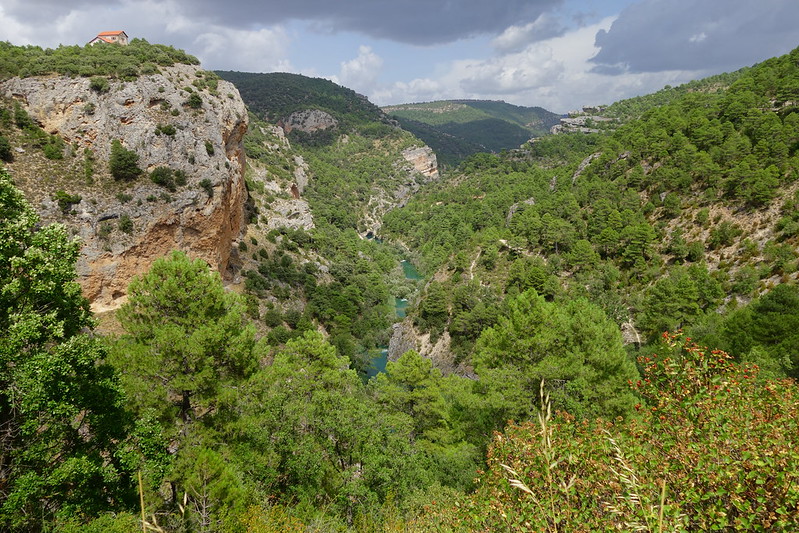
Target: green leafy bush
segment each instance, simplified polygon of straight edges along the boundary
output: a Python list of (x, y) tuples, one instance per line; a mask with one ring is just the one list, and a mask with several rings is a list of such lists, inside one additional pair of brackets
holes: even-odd
[(626, 422), (578, 421), (564, 413), (553, 417), (545, 407), (538, 421), (512, 426), (496, 438), (488, 453), (488, 470), (480, 477), (478, 490), (455, 507), (440, 509), (430, 514), (426, 523), (448, 524), (453, 530), (508, 531), (793, 531), (799, 526), (799, 391), (794, 381), (760, 381), (757, 366), (737, 364), (723, 351), (704, 349), (677, 335), (665, 334), (659, 354), (638, 359), (643, 369), (642, 379), (630, 384), (640, 397), (639, 417)]
[(128, 214), (121, 215), (118, 223), (118, 227), (121, 232), (128, 234), (132, 233), (133, 229), (133, 222)]
[(199, 182), (200, 187), (206, 192), (209, 197), (213, 197), (213, 184), (207, 177)]
[(124, 148), (119, 140), (116, 139), (112, 141), (109, 163), (109, 168), (112, 175), (116, 180), (130, 181), (136, 178), (142, 174), (142, 169), (138, 167), (138, 162), (139, 156), (134, 151)]
[(53, 199), (57, 202), (62, 213), (66, 214), (70, 212), (74, 204), (81, 202), (82, 198), (80, 195), (67, 193), (66, 191), (59, 189), (53, 195)]
[(150, 176), (151, 181), (156, 184), (166, 188), (171, 191), (175, 191), (176, 187), (173, 170), (165, 166), (159, 166), (151, 171)]
[(159, 135), (163, 134), (169, 136), (174, 136), (177, 131), (174, 125), (170, 124), (158, 124), (156, 128), (156, 134)]
[(183, 103), (188, 107), (194, 109), (201, 109), (203, 101), (201, 96), (197, 92), (192, 92), (189, 96)]
[(101, 93), (107, 92), (110, 90), (110, 86), (109, 82), (107, 78), (102, 76), (95, 76), (90, 79), (90, 89), (96, 92)]
[(8, 139), (4, 136), (0, 135), (0, 160), (7, 162), (13, 161), (13, 153), (11, 144)]

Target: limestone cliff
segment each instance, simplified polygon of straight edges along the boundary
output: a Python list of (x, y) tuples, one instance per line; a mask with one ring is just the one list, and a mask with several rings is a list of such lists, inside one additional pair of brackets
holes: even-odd
[[(31, 147), (20, 148), (9, 169), (45, 222), (64, 222), (84, 242), (78, 266), (79, 280), (96, 311), (118, 307), (132, 277), (147, 270), (154, 260), (177, 248), (204, 260), (229, 278), (236, 269), (234, 245), (243, 228), (243, 209), (247, 194), (243, 178), (244, 154), (242, 138), (248, 127), (247, 111), (235, 87), (227, 82), (202, 83), (206, 74), (196, 66), (178, 64), (132, 81), (110, 80), (109, 91), (92, 90), (90, 79), (62, 77), (13, 78), (0, 83), (0, 97), (16, 100), (47, 133), (59, 136), (67, 143), (65, 164), (57, 169), (43, 165)], [(146, 174), (129, 184), (112, 179), (107, 168), (113, 139), (120, 140), (124, 147), (138, 154), (138, 165)], [(150, 181), (147, 172), (165, 166), (184, 175), (186, 184), (169, 190)], [(51, 199), (56, 188), (80, 194), (82, 200), (66, 213)], [(94, 171), (75, 172), (90, 161)]]
[(414, 170), (422, 174), (427, 180), (433, 180), (439, 178), (437, 159), (435, 154), (431, 148), (427, 146), (426, 146), (405, 149), (402, 154), (406, 161), (411, 164)]
[(396, 171), (396, 180), (390, 189), (375, 188), (370, 197), (365, 212), (363, 223), (363, 234), (379, 235), (383, 217), (389, 210), (398, 207), (403, 207), (411, 196), (418, 191), (421, 185), (439, 179), (438, 165), (436, 156), (432, 149), (426, 145), (419, 147), (409, 147), (401, 152), (401, 158), (395, 163)]
[(466, 377), (475, 378), (475, 374), (472, 367), (456, 360), (450, 348), (451, 339), (447, 330), (436, 339), (432, 340), (429, 333), (420, 333), (414, 326), (411, 318), (407, 318), (402, 321), (394, 324), (388, 347), (388, 361), (397, 361), (401, 355), (410, 350), (414, 350), (424, 357), (430, 359), (435, 367), (442, 371), (443, 375), (456, 374)]
[(299, 130), (308, 133), (312, 133), (330, 128), (334, 128), (338, 125), (338, 121), (328, 113), (317, 109), (307, 109), (290, 114), (285, 120), (281, 120), (279, 124), (287, 134), (294, 130)]

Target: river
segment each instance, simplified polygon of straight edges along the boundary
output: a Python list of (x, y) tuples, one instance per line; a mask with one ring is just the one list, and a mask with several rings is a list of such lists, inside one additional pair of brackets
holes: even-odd
[[(376, 355), (372, 357), (370, 366), (366, 371), (366, 378), (370, 379), (385, 371), (388, 358), (388, 346), (380, 346), (377, 351)], [(404, 275), (406, 279), (415, 281), (423, 279), (414, 265), (407, 259), (403, 259), (400, 263)], [(397, 317), (401, 319), (406, 318), (406, 309), (409, 301), (405, 298), (399, 298), (395, 297), (395, 312)], [(375, 239), (376, 243), (382, 241)]]

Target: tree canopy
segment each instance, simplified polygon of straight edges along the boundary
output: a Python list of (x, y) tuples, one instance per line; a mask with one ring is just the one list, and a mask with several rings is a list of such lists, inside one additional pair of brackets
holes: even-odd
[(129, 471), (116, 452), (127, 434), (127, 421), (120, 384), (113, 368), (104, 362), (106, 354), (102, 345), (88, 333), (93, 326), (88, 304), (76, 282), (75, 264), (79, 251), (79, 243), (68, 238), (65, 228), (60, 225), (38, 226), (38, 217), (12, 183), (6, 171), (0, 168), (0, 479), (0, 522), (5, 531), (38, 531), (46, 520), (61, 520), (93, 514), (117, 505), (129, 495)]
[(507, 401), (511, 399), (503, 414), (506, 418), (520, 418), (528, 416), (535, 407), (534, 403), (540, 382), (544, 379), (550, 386), (554, 405), (577, 416), (593, 416), (603, 414), (607, 416), (628, 415), (635, 401), (627, 387), (628, 382), (638, 377), (635, 365), (627, 357), (618, 327), (595, 305), (580, 299), (561, 304), (548, 302), (533, 290), (528, 290), (509, 302), (507, 315), (500, 317), (496, 325), (483, 331), (475, 347), (474, 363), (477, 371), (486, 387), (498, 390)]

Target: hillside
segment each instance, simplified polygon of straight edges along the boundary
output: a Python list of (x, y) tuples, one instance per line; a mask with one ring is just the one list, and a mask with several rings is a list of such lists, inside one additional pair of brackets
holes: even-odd
[[(416, 328), (444, 341), (436, 350), (452, 350), (468, 361), (486, 322), (496, 320), (504, 299), (532, 287), (551, 300), (564, 302), (585, 296), (600, 305), (626, 333), (627, 343), (644, 344), (666, 329), (682, 328), (694, 332), (690, 337), (731, 349), (735, 343), (721, 318), (779, 284), (797, 282), (797, 254), (795, 213), (799, 157), (797, 106), (797, 51), (725, 78), (732, 81), (727, 89), (715, 79), (692, 86), (715, 86), (714, 90), (670, 90), (667, 105), (642, 105), (648, 109), (609, 135), (561, 135), (539, 140), (527, 149), (502, 156), (482, 154), (465, 161), (451, 176), (387, 215), (383, 233), (418, 250), (420, 263), (441, 284), (418, 304), (414, 322)], [(459, 300), (480, 286), (483, 309)], [(796, 375), (795, 363), (781, 363), (782, 373)], [(427, 305), (446, 310), (431, 314)]]
[(452, 167), (470, 155), (480, 152), (497, 152), (518, 147), (534, 137), (548, 134), (550, 127), (558, 122), (559, 116), (538, 107), (523, 107), (496, 101), (464, 100), (450, 100), (425, 103), (396, 105), (383, 108), (385, 112), (400, 123), (403, 128), (411, 132), (432, 147), (443, 164)]
[[(736, 73), (709, 78), (607, 107), (618, 121), (596, 133), (549, 135), (495, 154), (481, 151), (439, 174), (433, 150), (364, 98), (329, 81), (288, 74), (254, 74), (206, 71), (182, 52), (136, 40), (135, 46), (63, 47), (54, 51), (0, 44), (0, 320), (0, 530), (12, 532), (196, 531), (200, 532), (583, 531), (795, 531), (799, 525), (799, 388), (799, 50)], [(473, 126), (487, 119), (525, 130), (536, 118), (504, 103), (454, 101), (429, 105), (426, 126)]]
[(251, 73), (231, 71), (215, 71), (221, 78), (231, 82), (236, 86), (251, 111), (267, 122), (276, 122), (287, 117), (295, 112), (310, 109), (317, 109), (328, 112), (349, 125), (384, 121), (384, 114), (365, 97), (349, 89), (325, 79), (287, 73)]
[[(314, 175), (303, 195), (310, 203), (317, 219), (342, 229), (353, 228), (363, 235), (378, 233), (384, 212), (397, 205), (401, 205), (424, 183), (438, 178), (437, 160), (430, 150), (421, 142), (389, 121), (381, 111), (364, 97), (349, 89), (323, 79), (283, 73), (255, 74), (232, 72), (219, 72), (220, 76), (235, 83), (250, 111), (266, 123), (279, 126), (297, 151), (313, 169)], [(248, 155), (253, 159), (269, 160), (269, 155), (251, 143)]]

